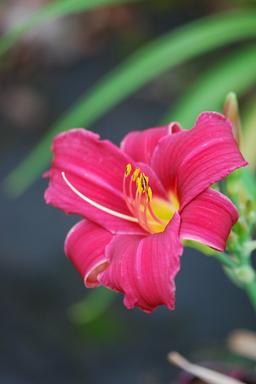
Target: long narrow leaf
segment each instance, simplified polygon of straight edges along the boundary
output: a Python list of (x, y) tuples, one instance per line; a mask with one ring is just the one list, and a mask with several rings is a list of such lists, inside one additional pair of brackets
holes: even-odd
[(245, 157), (248, 161), (251, 169), (255, 170), (256, 166), (256, 153), (255, 149), (256, 145), (256, 97), (254, 96), (250, 101), (249, 105), (246, 107), (242, 116), (244, 135), (244, 139), (241, 144), (242, 153), (243, 153)]
[(179, 100), (176, 106), (172, 106), (171, 111), (165, 119), (165, 121), (169, 121), (173, 120), (181, 122), (183, 126), (188, 128), (192, 126), (198, 114), (202, 111), (211, 110), (222, 111), (223, 103), (227, 94), (231, 91), (233, 91), (239, 95), (246, 91), (249, 88), (256, 82), (256, 46), (251, 46), (241, 50), (239, 50), (232, 54), (216, 65), (207, 70), (199, 79), (196, 79), (192, 86), (181, 100)]
[(43, 23), (51, 21), (55, 19), (66, 15), (73, 14), (83, 11), (87, 11), (94, 8), (101, 6), (113, 5), (125, 3), (138, 1), (140, 0), (58, 0), (43, 7), (34, 13), (33, 16), (26, 21), (21, 23), (14, 27), (3, 36), (1, 37), (0, 42), (0, 55), (5, 53), (11, 46), (25, 34), (30, 30), (39, 25)]
[(52, 126), (50, 131), (26, 159), (10, 174), (5, 185), (9, 193), (17, 196), (27, 188), (43, 170), (47, 165), (50, 155), (49, 149), (52, 137), (58, 132), (77, 126), (87, 126), (95, 122), (98, 118), (139, 88), (163, 72), (204, 53), (238, 40), (256, 36), (255, 22), (256, 18), (256, 11), (251, 10), (244, 12), (234, 12), (210, 17), (190, 23), (171, 32), (159, 38), (140, 49), (131, 56), (121, 65), (102, 79), (73, 106)]

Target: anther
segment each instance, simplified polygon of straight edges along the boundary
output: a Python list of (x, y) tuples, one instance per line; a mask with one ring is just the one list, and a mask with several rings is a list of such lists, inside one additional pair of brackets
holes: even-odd
[(142, 183), (141, 178), (141, 174), (140, 176), (136, 178), (136, 182), (137, 188), (138, 193), (141, 194), (143, 191)]
[(136, 181), (137, 178), (140, 173), (140, 168), (138, 167), (137, 166), (133, 174), (132, 179), (134, 181)]
[(147, 190), (147, 194), (149, 202), (153, 201), (152, 200), (152, 198), (153, 196), (151, 187), (149, 186)]
[(144, 175), (146, 174), (142, 173), (141, 176), (141, 183), (142, 191), (145, 192), (148, 190), (148, 177)]
[(125, 171), (125, 177), (128, 177), (130, 174), (132, 170), (132, 167), (130, 163), (129, 162), (126, 166)]

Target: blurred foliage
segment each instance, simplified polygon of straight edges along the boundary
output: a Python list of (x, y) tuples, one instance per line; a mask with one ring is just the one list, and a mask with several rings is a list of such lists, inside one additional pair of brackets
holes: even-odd
[(0, 40), (0, 55), (4, 54), (9, 49), (30, 30), (44, 23), (49, 22), (59, 17), (62, 17), (68, 15), (90, 10), (100, 6), (104, 6), (120, 4), (139, 1), (141, 0), (58, 0), (43, 7), (35, 13), (32, 17), (11, 29)]
[[(74, 126), (89, 126), (105, 113), (141, 87), (165, 71), (189, 60), (212, 50), (243, 39), (256, 36), (255, 20), (256, 16), (256, 11), (252, 9), (248, 11), (241, 11), (226, 13), (197, 20), (168, 33), (142, 47), (114, 70), (103, 78), (92, 89), (81, 96), (80, 100), (55, 123), (51, 128), (49, 132), (27, 158), (10, 175), (6, 181), (5, 186), (9, 193), (16, 196), (22, 193), (46, 167), (50, 157), (49, 147), (53, 136), (57, 133), (68, 129)], [(204, 93), (212, 92), (205, 88)]]
[(77, 327), (81, 341), (86, 340), (87, 345), (90, 341), (93, 346), (98, 343), (102, 347), (103, 343), (112, 344), (116, 344), (117, 340), (122, 339), (126, 336), (124, 333), (125, 328), (121, 318), (110, 309), (103, 314), (98, 316), (92, 321), (88, 323), (80, 324), (75, 323)]
[(242, 119), (244, 123), (245, 133), (245, 139), (242, 141), (241, 146), (242, 153), (244, 154), (250, 165), (250, 169), (255, 170), (256, 166), (255, 146), (256, 140), (256, 97), (253, 97), (249, 102), (247, 106), (244, 108), (244, 112), (242, 116)]
[(70, 319), (74, 322), (78, 324), (85, 324), (93, 321), (97, 318), (101, 316), (107, 309), (116, 296), (115, 292), (100, 287), (95, 289), (83, 300), (77, 303), (72, 305), (69, 312)]
[(256, 80), (256, 46), (250, 46), (242, 49), (238, 49), (227, 57), (212, 66), (205, 72), (197, 78), (188, 90), (171, 110), (164, 120), (168, 122), (174, 120), (178, 121), (186, 128), (192, 127), (196, 118), (200, 112), (209, 110), (222, 111), (222, 105), (227, 93), (231, 90), (240, 95), (247, 91)]
[(104, 341), (113, 343), (122, 333), (122, 325), (119, 317), (115, 315), (113, 309), (110, 309), (114, 299), (116, 298), (116, 293), (105, 288), (98, 287), (87, 294), (85, 298), (79, 302), (74, 304), (70, 307), (68, 312), (71, 322), (77, 326), (81, 336), (86, 338), (87, 342), (92, 339), (93, 343), (98, 342), (102, 343)]

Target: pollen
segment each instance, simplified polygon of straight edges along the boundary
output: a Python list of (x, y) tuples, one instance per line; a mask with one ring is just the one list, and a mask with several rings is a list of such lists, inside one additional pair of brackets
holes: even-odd
[(149, 185), (147, 192), (147, 194), (149, 202), (151, 202), (152, 201), (153, 195), (151, 187)]
[(149, 185), (148, 186), (149, 179), (143, 172), (141, 175), (141, 184), (142, 190), (143, 192), (147, 192)]
[(137, 166), (133, 174), (132, 178), (133, 182), (134, 180), (135, 182), (140, 173), (140, 168), (138, 167)]
[(125, 171), (125, 175), (127, 178), (130, 174), (132, 170), (132, 167), (130, 163), (129, 162), (126, 166)]
[(142, 181), (141, 175), (136, 178), (136, 182), (137, 190), (139, 194), (142, 194), (143, 190)]

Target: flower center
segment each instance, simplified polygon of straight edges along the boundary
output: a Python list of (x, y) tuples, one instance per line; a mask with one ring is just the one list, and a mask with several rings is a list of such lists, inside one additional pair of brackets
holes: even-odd
[(82, 193), (72, 184), (63, 171), (61, 172), (63, 180), (66, 184), (73, 192), (77, 196), (92, 206), (106, 213), (121, 219), (137, 223), (148, 232), (153, 233), (163, 232), (168, 223), (179, 208), (179, 202), (175, 194), (169, 192), (168, 200), (159, 197), (155, 197), (149, 184), (149, 177), (144, 174), (138, 166), (133, 172), (131, 164), (127, 164), (124, 174), (123, 181), (123, 193), (127, 206), (131, 213), (131, 216), (116, 211), (102, 205)]
[(168, 223), (171, 219), (176, 211), (179, 207), (179, 202), (176, 196), (172, 193), (169, 194), (169, 198), (168, 200), (158, 197), (153, 197), (152, 189), (149, 184), (149, 177), (144, 174), (138, 166), (133, 172), (131, 164), (127, 164), (124, 174), (123, 183), (123, 191), (125, 200), (128, 207), (133, 216), (137, 218), (140, 225), (148, 232), (153, 233), (163, 232)]

